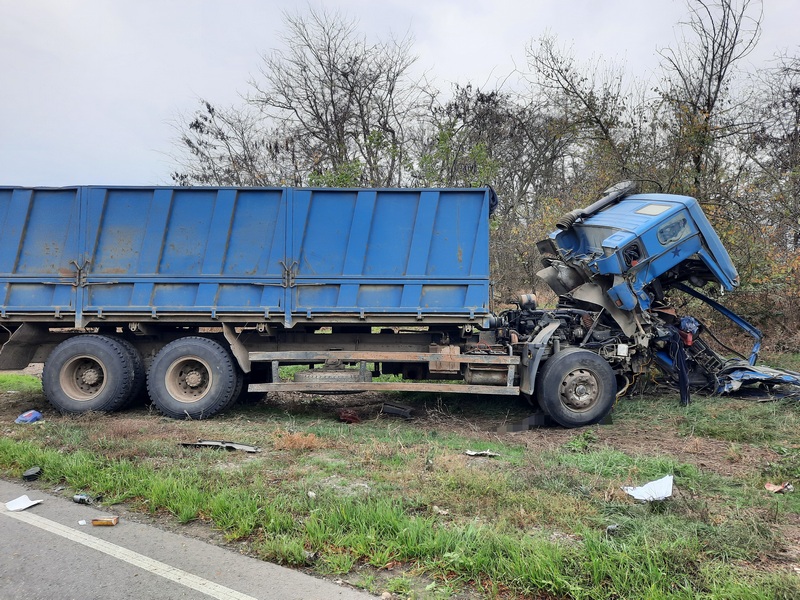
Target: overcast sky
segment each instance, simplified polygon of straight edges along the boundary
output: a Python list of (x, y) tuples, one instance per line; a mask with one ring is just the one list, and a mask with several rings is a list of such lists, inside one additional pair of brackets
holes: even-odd
[[(0, 0), (0, 185), (53, 186), (81, 184), (171, 184), (177, 115), (192, 113), (200, 96), (220, 105), (237, 103), (251, 76), (257, 74), (262, 54), (280, 46), (283, 12), (304, 11), (310, 3), (282, 0)], [(658, 68), (657, 49), (676, 42), (676, 23), (686, 15), (683, 0), (332, 0), (322, 3), (358, 20), (360, 30), (374, 39), (412, 35), (419, 68), (427, 70), (442, 90), (454, 82), (492, 86), (516, 67), (525, 68), (525, 47), (548, 30), (580, 60), (598, 56), (624, 61), (629, 72), (648, 77)], [(762, 66), (778, 49), (798, 53), (799, 0), (764, 0), (763, 37), (750, 62)]]

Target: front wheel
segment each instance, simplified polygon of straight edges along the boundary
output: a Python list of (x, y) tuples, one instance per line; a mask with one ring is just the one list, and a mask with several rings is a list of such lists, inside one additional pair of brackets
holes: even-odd
[(553, 420), (565, 427), (581, 427), (599, 422), (610, 412), (614, 405), (617, 389), (614, 371), (608, 363), (598, 355), (590, 351), (578, 348), (568, 348), (554, 355), (547, 360), (536, 379), (536, 395), (540, 404)]
[(224, 409), (235, 397), (239, 381), (237, 367), (228, 351), (214, 340), (198, 337), (185, 337), (174, 341), (163, 347), (154, 358), (147, 379), (148, 392), (154, 404), (159, 411), (169, 417), (199, 419), (209, 417)]

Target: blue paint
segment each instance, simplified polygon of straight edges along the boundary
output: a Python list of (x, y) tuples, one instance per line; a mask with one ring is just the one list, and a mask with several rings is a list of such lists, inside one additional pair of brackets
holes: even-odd
[(26, 320), (31, 313), (80, 326), (101, 322), (148, 320), (155, 314), (162, 321), (178, 315), (206, 323), (220, 316), (235, 315), (244, 321), (270, 319), (290, 326), (305, 319), (389, 323), (397, 317), (422, 318), (423, 323), (480, 321), (489, 315), (489, 211), (496, 198), (490, 189), (349, 189), (114, 187), (87, 186), (63, 188), (0, 188), (0, 308), (9, 319)]

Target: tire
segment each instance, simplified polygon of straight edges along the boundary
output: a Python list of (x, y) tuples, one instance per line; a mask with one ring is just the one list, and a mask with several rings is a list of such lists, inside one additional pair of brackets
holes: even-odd
[(110, 412), (119, 409), (130, 400), (134, 382), (134, 366), (126, 348), (113, 338), (92, 334), (81, 334), (70, 338), (61, 343), (49, 354), (43, 370), (42, 383), (46, 397), (51, 404), (62, 413), (77, 414), (92, 411)]
[(178, 339), (164, 346), (155, 356), (147, 377), (148, 392), (153, 403), (162, 414), (177, 419), (187, 418), (200, 419), (212, 416), (225, 408), (235, 397), (238, 381), (237, 366), (229, 352), (215, 341), (205, 338), (192, 336)]
[(245, 384), (245, 380), (246, 376), (237, 364), (235, 369), (236, 375), (236, 380), (234, 392), (228, 402), (222, 409), (226, 409), (238, 403), (242, 397)]
[(590, 351), (578, 348), (568, 348), (549, 358), (536, 378), (536, 396), (543, 409), (556, 423), (569, 428), (586, 426), (599, 422), (613, 409), (617, 390), (615, 374), (610, 365), (598, 355)]
[(146, 387), (146, 372), (143, 359), (137, 348), (129, 341), (123, 338), (115, 337), (112, 339), (123, 347), (129, 355), (133, 371), (133, 376), (132, 389), (128, 400), (124, 406), (128, 406), (139, 403), (140, 399), (144, 403), (145, 396), (144, 392)]

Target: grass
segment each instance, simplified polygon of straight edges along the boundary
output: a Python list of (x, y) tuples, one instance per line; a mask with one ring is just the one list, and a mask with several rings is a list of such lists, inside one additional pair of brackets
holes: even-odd
[[(800, 409), (795, 404), (697, 398), (688, 409), (680, 407), (674, 395), (623, 400), (614, 412), (614, 425), (573, 431), (556, 429), (500, 436), (487, 432), (487, 425), (525, 412), (515, 405), (460, 398), (459, 403), (417, 401), (418, 421), (371, 417), (356, 426), (337, 423), (324, 406), (279, 407), (266, 405), (241, 407), (208, 422), (172, 421), (141, 411), (67, 418), (46, 411), (44, 424), (14, 427), (0, 441), (0, 472), (13, 479), (34, 464), (43, 467), (43, 485), (63, 485), (153, 514), (166, 515), (179, 522), (202, 521), (261, 558), (341, 578), (374, 593), (389, 591), (407, 598), (792, 598), (800, 596), (800, 584), (787, 565), (771, 558), (787, 536), (784, 528), (800, 521), (800, 504), (794, 495), (774, 496), (762, 490), (765, 480), (791, 480), (800, 474)], [(635, 503), (620, 490), (621, 485), (639, 484), (672, 473), (677, 491), (672, 499), (647, 505)], [(182, 447), (177, 442), (201, 438), (234, 440), (261, 446), (264, 452), (254, 455)], [(718, 468), (707, 468), (708, 458), (680, 450), (696, 442), (722, 447)], [(468, 458), (465, 449), (489, 449), (501, 455), (494, 458)], [(655, 448), (654, 436), (667, 437), (669, 443)]]
[(41, 381), (35, 377), (26, 375), (11, 373), (2, 373), (0, 376), (0, 392), (5, 393), (11, 392), (14, 393), (41, 393), (42, 389)]

